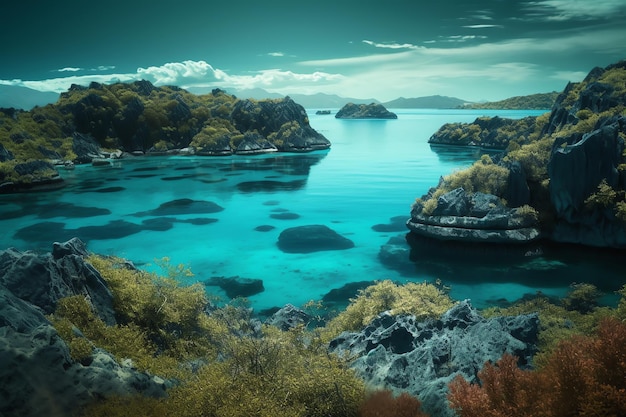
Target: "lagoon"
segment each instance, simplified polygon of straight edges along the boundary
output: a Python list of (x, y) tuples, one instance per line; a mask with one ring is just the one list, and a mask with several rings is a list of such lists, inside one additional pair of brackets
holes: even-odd
[[(257, 312), (291, 303), (299, 306), (311, 300), (319, 300), (330, 291), (350, 283), (390, 279), (400, 282), (442, 281), (454, 299), (471, 299), (474, 306), (483, 307), (515, 300), (527, 294), (563, 295), (571, 282), (592, 281), (610, 295), (624, 281), (619, 269), (620, 255), (579, 247), (548, 247), (543, 254), (512, 264), (459, 263), (454, 256), (434, 264), (414, 253), (409, 255), (404, 222), (408, 219), (412, 202), (438, 183), (440, 176), (471, 165), (482, 154), (476, 149), (430, 146), (427, 139), (442, 125), (449, 122), (470, 122), (480, 116), (522, 117), (545, 113), (541, 111), (390, 109), (399, 115), (397, 120), (339, 120), (330, 115), (315, 115), (316, 109), (307, 109), (311, 126), (331, 140), (332, 149), (304, 154), (269, 154), (257, 156), (203, 157), (188, 156), (144, 157), (118, 160), (112, 167), (77, 166), (75, 170), (61, 172), (68, 185), (61, 190), (0, 196), (0, 247), (49, 251), (53, 241), (62, 241), (78, 235), (92, 252), (126, 257), (139, 267), (160, 273), (159, 259), (167, 257), (172, 265), (182, 264), (190, 268), (194, 276), (182, 278), (186, 283), (204, 282), (214, 277), (237, 277), (263, 280), (264, 291), (248, 299)], [(276, 245), (280, 233), (289, 227), (323, 224), (355, 243), (351, 249), (300, 254), (282, 252)], [(381, 261), (380, 250), (391, 239), (408, 252), (391, 261)], [(190, 200), (204, 202), (185, 206), (185, 213), (167, 203)], [(218, 287), (206, 286), (209, 293), (228, 299)]]

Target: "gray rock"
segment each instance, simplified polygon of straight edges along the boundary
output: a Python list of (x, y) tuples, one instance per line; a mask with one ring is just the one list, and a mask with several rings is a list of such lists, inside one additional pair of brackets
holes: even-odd
[(66, 243), (54, 243), (53, 253), (39, 254), (32, 251), (20, 251), (14, 248), (10, 248), (0, 252), (0, 283), (19, 298), (36, 306), (47, 315), (55, 311), (57, 301), (61, 298), (73, 295), (83, 295), (88, 297), (99, 317), (108, 324), (114, 324), (115, 320), (112, 305), (112, 295), (100, 273), (82, 258), (86, 252), (84, 243), (75, 237)]
[(389, 111), (381, 104), (376, 103), (364, 104), (360, 104), (348, 103), (341, 108), (335, 115), (335, 118), (344, 119), (397, 119), (397, 115), (394, 113)]
[(302, 310), (296, 307), (291, 304), (287, 304), (267, 319), (265, 323), (279, 328), (284, 331), (287, 331), (301, 325), (305, 325), (310, 320), (310, 316)]
[(336, 232), (324, 225), (305, 225), (286, 229), (281, 232), (278, 239), (278, 248), (284, 252), (291, 253), (307, 253), (319, 251), (334, 250), (342, 250), (354, 247), (354, 243), (350, 240), (340, 235)]
[(464, 216), (468, 214), (469, 204), (468, 198), (463, 188), (458, 188), (444, 194), (438, 198), (436, 207), (432, 214), (434, 216)]
[(390, 389), (396, 393), (407, 392), (420, 398), (424, 411), (434, 416), (454, 416), (453, 412), (447, 406), (447, 384), (459, 374), (471, 382), (476, 382), (476, 375), (486, 361), (496, 362), (505, 352), (518, 356), (520, 366), (529, 366), (536, 349), (538, 326), (538, 318), (536, 314), (486, 319), (480, 316), (467, 300), (458, 304), (436, 320), (431, 319), (419, 322), (411, 315), (393, 317), (388, 313), (381, 314), (359, 333), (344, 332), (330, 343), (330, 350), (348, 357), (356, 357), (351, 366), (369, 385)]

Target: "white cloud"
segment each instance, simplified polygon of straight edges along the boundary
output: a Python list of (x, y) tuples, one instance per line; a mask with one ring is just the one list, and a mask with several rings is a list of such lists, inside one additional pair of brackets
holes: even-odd
[(604, 0), (600, 1), (578, 0), (541, 0), (539, 1), (530, 1), (526, 3), (526, 9), (530, 11), (534, 16), (550, 21), (560, 21), (576, 19), (601, 19), (605, 17), (614, 17), (619, 14), (626, 15), (626, 2), (623, 0)]
[(77, 72), (83, 70), (82, 68), (72, 67), (66, 67), (64, 68), (58, 69), (57, 72)]
[(271, 52), (267, 54), (270, 56), (275, 57), (282, 57), (286, 55), (282, 52)]
[(472, 29), (494, 28), (503, 28), (503, 26), (502, 25), (490, 24), (476, 24), (472, 25), (465, 25), (461, 27)]
[(372, 41), (368, 40), (363, 40), (362, 42), (367, 44), (378, 48), (391, 49), (418, 49), (421, 47), (419, 46), (408, 43), (401, 44), (397, 43), (376, 43)]

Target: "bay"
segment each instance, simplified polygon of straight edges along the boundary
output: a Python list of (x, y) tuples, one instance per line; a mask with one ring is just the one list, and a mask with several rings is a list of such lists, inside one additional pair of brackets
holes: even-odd
[[(89, 251), (128, 258), (141, 268), (161, 273), (158, 260), (167, 256), (171, 265), (183, 264), (193, 270), (194, 277), (181, 278), (187, 283), (204, 282), (215, 277), (237, 277), (263, 280), (264, 291), (248, 298), (257, 312), (290, 303), (300, 306), (310, 300), (320, 300), (327, 292), (351, 283), (389, 279), (401, 282), (441, 281), (456, 299), (469, 298), (479, 307), (512, 300), (540, 291), (549, 295), (562, 296), (570, 283), (602, 274), (601, 288), (611, 291), (622, 281), (614, 255), (580, 248), (559, 249), (514, 265), (460, 264), (452, 257), (434, 267), (428, 262), (416, 261), (404, 239), (411, 203), (438, 183), (440, 176), (468, 166), (481, 156), (480, 150), (454, 147), (432, 147), (426, 142), (439, 127), (448, 122), (470, 122), (481, 115), (517, 118), (544, 113), (540, 111), (390, 109), (398, 114), (398, 120), (339, 120), (330, 115), (315, 115), (315, 109), (307, 109), (311, 125), (332, 142), (331, 150), (302, 154), (272, 154), (257, 156), (205, 157), (182, 156), (123, 159), (108, 167), (79, 166), (73, 171), (61, 172), (68, 186), (58, 191), (0, 196), (0, 246), (49, 251), (53, 242), (77, 236), (87, 242)], [(285, 253), (276, 246), (280, 233), (289, 227), (322, 224), (354, 242), (354, 248), (306, 253)], [(392, 239), (400, 250), (398, 259), (382, 261), (379, 252)], [(207, 292), (226, 298), (219, 287), (207, 286)], [(579, 257), (581, 250), (590, 256)]]

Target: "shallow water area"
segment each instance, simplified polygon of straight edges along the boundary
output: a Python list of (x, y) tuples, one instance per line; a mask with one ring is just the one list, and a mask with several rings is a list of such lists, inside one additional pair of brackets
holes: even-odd
[[(208, 157), (144, 157), (120, 160), (110, 167), (77, 166), (75, 170), (61, 172), (68, 185), (61, 190), (0, 196), (0, 247), (49, 251), (53, 241), (61, 241), (77, 236), (87, 242), (89, 251), (123, 257), (148, 270), (159, 271), (156, 260), (167, 257), (172, 265), (185, 264), (195, 273), (186, 282), (203, 282), (213, 277), (237, 277), (263, 280), (265, 291), (248, 298), (257, 312), (289, 303), (300, 305), (310, 300), (320, 300), (325, 294), (348, 283), (386, 279), (416, 282), (441, 280), (452, 288), (451, 295), (458, 299), (470, 298), (479, 307), (515, 300), (527, 293), (563, 294), (570, 282), (581, 280), (580, 271), (593, 280), (601, 269), (602, 287), (613, 288), (622, 280), (617, 268), (619, 259), (591, 257), (585, 265), (570, 251), (553, 251), (509, 265), (458, 264), (454, 257), (436, 262), (416, 261), (404, 239), (411, 203), (439, 181), (439, 177), (467, 166), (480, 157), (480, 150), (449, 147), (431, 147), (426, 141), (445, 122), (471, 122), (478, 116), (522, 117), (544, 113), (533, 111), (452, 110), (392, 110), (398, 114), (398, 120), (339, 120), (330, 115), (315, 115), (315, 109), (308, 109), (311, 126), (332, 141), (331, 150), (300, 154), (271, 154), (256, 156)], [(354, 248), (303, 253), (285, 253), (276, 244), (284, 229), (307, 225), (324, 225), (354, 243)], [(391, 239), (398, 243), (398, 256), (381, 262), (380, 250)], [(207, 291), (225, 297), (219, 287), (207, 286)], [(542, 269), (553, 278), (546, 282)]]

